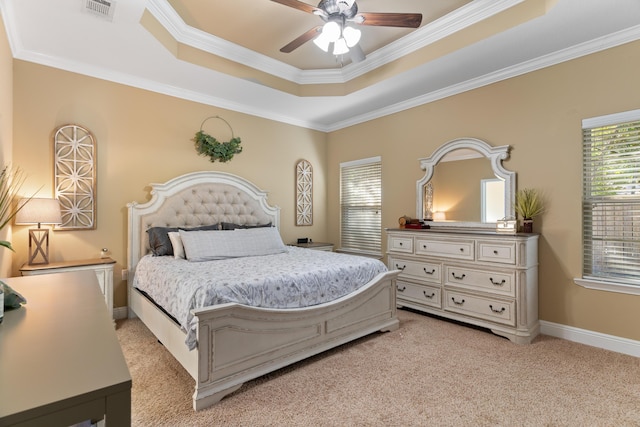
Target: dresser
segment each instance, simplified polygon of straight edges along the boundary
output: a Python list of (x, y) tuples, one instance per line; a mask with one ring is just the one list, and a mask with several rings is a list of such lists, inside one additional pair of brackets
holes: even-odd
[(389, 269), (401, 270), (397, 283), (397, 305), (490, 329), (494, 333), (520, 344), (530, 343), (539, 332), (538, 307), (538, 234), (521, 234), (509, 235), (486, 231), (469, 232), (457, 230), (423, 230), (387, 229), (387, 257)]
[(31, 265), (25, 264), (20, 270), (22, 276), (29, 276), (64, 272), (87, 271), (93, 271), (96, 276), (110, 316), (113, 320), (113, 275), (115, 260), (108, 258), (100, 258), (70, 261), (57, 262), (45, 264)]

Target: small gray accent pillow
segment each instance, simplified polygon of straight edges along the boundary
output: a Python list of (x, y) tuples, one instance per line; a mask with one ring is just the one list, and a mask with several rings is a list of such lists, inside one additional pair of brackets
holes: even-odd
[(205, 261), (239, 257), (260, 256), (286, 252), (286, 248), (277, 229), (273, 227), (263, 227), (259, 228), (239, 229), (231, 231), (179, 231), (184, 248), (187, 260), (192, 261)]
[(177, 232), (179, 228), (175, 227), (152, 227), (147, 230), (148, 237), (150, 249), (154, 256), (160, 256), (171, 255), (173, 254), (173, 250), (168, 234), (170, 232)]
[(221, 224), (214, 224), (212, 225), (208, 225), (189, 228), (183, 227), (152, 227), (147, 230), (150, 249), (154, 256), (161, 256), (174, 255), (173, 247), (168, 234), (170, 232), (176, 232), (180, 229), (188, 231), (207, 230), (219, 230)]
[(224, 230), (246, 229), (248, 229), (255, 228), (272, 227), (272, 223), (270, 222), (265, 224), (251, 225), (242, 225), (233, 223), (223, 222), (221, 224), (221, 229)]

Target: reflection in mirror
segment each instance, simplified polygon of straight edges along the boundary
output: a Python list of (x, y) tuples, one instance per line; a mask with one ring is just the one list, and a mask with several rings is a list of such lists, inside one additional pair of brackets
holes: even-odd
[(490, 179), (481, 179), (481, 214), (482, 212), (481, 222), (496, 222), (504, 217), (504, 180), (497, 178)]
[[(439, 225), (478, 226), (494, 226), (496, 220), (513, 216), (513, 199), (515, 195), (515, 172), (507, 171), (502, 165), (502, 161), (509, 157), (509, 146), (493, 147), (481, 140), (470, 138), (461, 138), (446, 143), (439, 148), (428, 158), (420, 159), (420, 165), (426, 174), (417, 183), (416, 193), (417, 197), (416, 210), (417, 217), (421, 219), (434, 219), (436, 212), (439, 217), (445, 215), (447, 222)], [(431, 210), (426, 209), (429, 205)]]
[(482, 197), (481, 184), (482, 180), (496, 178), (488, 160), (474, 152), (473, 159), (466, 155), (461, 158), (459, 149), (451, 153), (454, 157), (447, 155), (435, 167), (431, 182), (433, 186), (433, 208), (435, 212), (444, 212), (447, 221), (481, 222), (482, 207)]

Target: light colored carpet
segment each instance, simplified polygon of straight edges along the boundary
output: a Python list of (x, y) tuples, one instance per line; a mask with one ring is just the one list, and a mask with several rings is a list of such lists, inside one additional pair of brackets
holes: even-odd
[(517, 345), (488, 332), (399, 309), (401, 326), (398, 331), (372, 335), (319, 355), (250, 382), (211, 408), (196, 413), (192, 408), (193, 380), (152, 335), (140, 321), (130, 319), (118, 321), (117, 331), (133, 380), (132, 403), (132, 425), (140, 426), (640, 426), (640, 359), (547, 336), (540, 336), (530, 345)]

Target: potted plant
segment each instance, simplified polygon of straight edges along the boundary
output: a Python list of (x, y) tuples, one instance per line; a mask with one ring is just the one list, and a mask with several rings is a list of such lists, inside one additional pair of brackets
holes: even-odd
[(537, 189), (526, 188), (517, 191), (515, 198), (514, 210), (516, 214), (522, 217), (523, 221), (523, 232), (528, 233), (532, 232), (533, 217), (534, 218), (544, 212), (544, 206), (542, 198)]
[[(2, 230), (15, 216), (24, 205), (17, 205), (14, 201), (25, 179), (21, 170), (10, 166), (5, 166), (0, 173), (0, 230)], [(0, 281), (0, 322), (2, 322), (5, 306), (10, 307), (19, 307), (21, 303), (26, 302), (26, 300), (2, 281)], [(13, 251), (10, 241), (0, 240), (0, 247), (4, 247)]]

